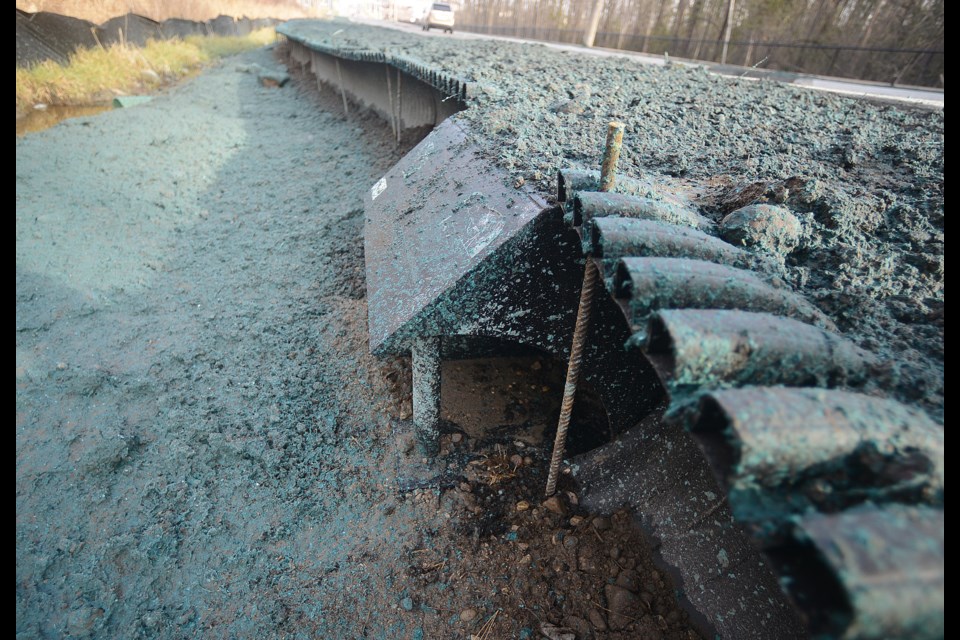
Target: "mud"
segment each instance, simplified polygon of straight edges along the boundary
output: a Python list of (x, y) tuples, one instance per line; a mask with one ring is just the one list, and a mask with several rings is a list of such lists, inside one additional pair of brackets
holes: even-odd
[[(369, 356), (363, 265), (361, 196), (405, 151), (390, 142), (388, 128), (345, 117), (296, 83), (269, 90), (230, 60), (140, 107), (77, 118), (16, 141), (16, 289), (16, 630), (22, 638), (355, 638), (536, 637), (547, 624), (574, 630), (578, 638), (694, 638), (668, 578), (657, 572), (625, 513), (595, 520), (564, 491), (561, 502), (540, 506), (545, 470), (543, 387), (559, 388), (557, 364), (537, 360), (454, 364), (453, 394), (489, 393), (503, 400), (490, 406), (447, 401), (441, 466), (427, 466), (416, 451), (409, 417), (409, 369), (403, 361), (381, 362)], [(276, 67), (269, 51), (243, 55), (240, 63)]]
[(595, 169), (599, 167), (608, 121), (619, 120), (627, 126), (618, 170), (627, 178), (661, 181), (665, 177), (692, 196), (693, 205), (717, 224), (728, 214), (750, 204), (778, 204), (800, 219), (799, 244), (783, 257), (782, 276), (826, 312), (848, 338), (890, 360), (898, 374), (884, 391), (905, 402), (920, 404), (935, 420), (943, 421), (943, 282), (944, 278), (943, 111), (917, 109), (850, 99), (762, 80), (714, 76), (702, 68), (645, 66), (625, 59), (575, 55), (536, 45), (432, 37), (337, 22), (303, 21), (295, 28), (314, 40), (349, 48), (366, 48), (410, 56), (472, 84), (469, 110), (460, 115), (480, 130), (479, 142), (495, 161), (547, 195), (554, 193), (558, 168)]

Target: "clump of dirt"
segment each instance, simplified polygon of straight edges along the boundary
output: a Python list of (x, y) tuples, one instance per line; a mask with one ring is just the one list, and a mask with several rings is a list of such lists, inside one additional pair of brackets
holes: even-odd
[(611, 516), (591, 515), (579, 506), (577, 496), (562, 478), (557, 495), (544, 501), (543, 490), (550, 450), (518, 442), (482, 445), (456, 432), (443, 438), (442, 448), (448, 459), (462, 457), (467, 461), (452, 466), (458, 480), (455, 487), (443, 490), (427, 486), (410, 491), (404, 498), (425, 512), (440, 511), (450, 513), (452, 526), (440, 530), (435, 538), (409, 551), (409, 566), (396, 587), (404, 595), (399, 604), (423, 631), (424, 637), (539, 638), (696, 638), (685, 613), (679, 609), (672, 582), (655, 567), (649, 551), (627, 511), (618, 511)]

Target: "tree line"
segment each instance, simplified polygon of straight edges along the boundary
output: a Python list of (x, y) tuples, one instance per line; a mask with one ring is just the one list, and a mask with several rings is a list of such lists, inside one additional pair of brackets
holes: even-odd
[(564, 42), (582, 42), (598, 4), (603, 4), (594, 46), (631, 50), (791, 72), (822, 74), (892, 83), (942, 87), (944, 66), (944, 0), (604, 0), (490, 0), (461, 0), (457, 21), (461, 29)]

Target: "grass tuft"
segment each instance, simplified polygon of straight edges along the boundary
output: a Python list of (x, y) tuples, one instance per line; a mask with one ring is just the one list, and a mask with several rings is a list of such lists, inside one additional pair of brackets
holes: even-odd
[(276, 36), (272, 28), (265, 28), (244, 36), (191, 36), (185, 39), (151, 40), (142, 48), (117, 43), (106, 49), (98, 48), (80, 50), (74, 53), (66, 65), (49, 60), (25, 69), (17, 67), (16, 75), (16, 104), (18, 114), (38, 103), (53, 105), (87, 105), (133, 91), (147, 91), (193, 73), (204, 65), (223, 57), (260, 47), (273, 41)]

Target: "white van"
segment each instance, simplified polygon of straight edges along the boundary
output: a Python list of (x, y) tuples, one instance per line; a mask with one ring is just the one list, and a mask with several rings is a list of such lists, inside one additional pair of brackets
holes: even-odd
[(423, 30), (428, 30), (432, 27), (441, 28), (446, 32), (453, 33), (454, 27), (454, 12), (452, 6), (446, 3), (433, 3), (424, 18), (422, 26)]

